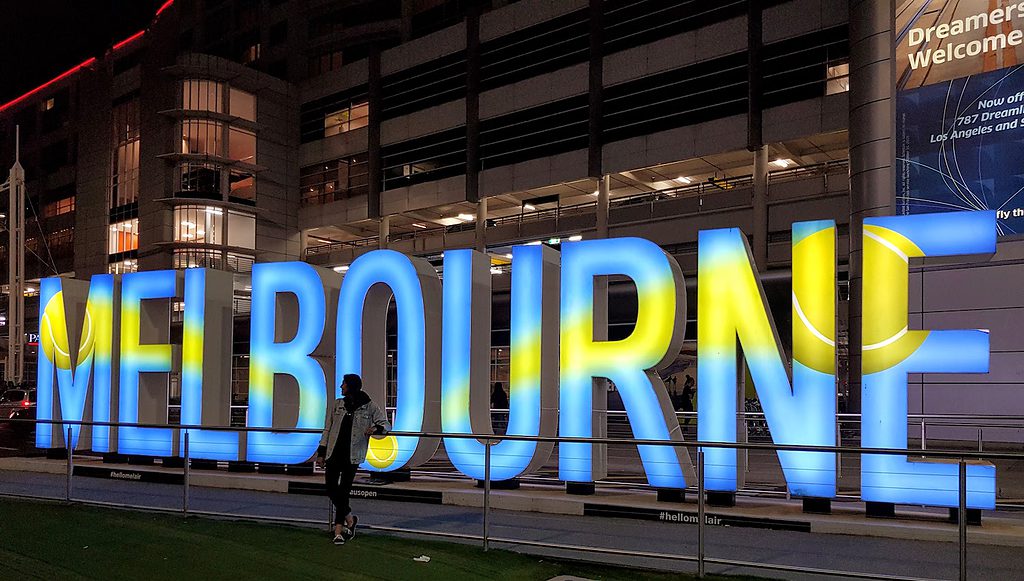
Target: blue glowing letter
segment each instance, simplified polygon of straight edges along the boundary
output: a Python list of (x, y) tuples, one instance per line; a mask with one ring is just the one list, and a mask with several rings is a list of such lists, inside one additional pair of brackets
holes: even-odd
[[(595, 393), (593, 378), (604, 377), (614, 381), (623, 401), (635, 438), (681, 442), (681, 431), (666, 390), (656, 370), (676, 360), (682, 345), (686, 306), (682, 275), (675, 260), (654, 243), (637, 237), (565, 243), (562, 248), (560, 437), (591, 437), (594, 433), (594, 424), (603, 420), (595, 414), (595, 397), (605, 400), (606, 393)], [(636, 286), (638, 295), (638, 310), (635, 328), (629, 337), (615, 341), (595, 340), (595, 278), (615, 275), (630, 277)], [(638, 448), (649, 483), (653, 486), (668, 488), (684, 488), (693, 477), (693, 469), (684, 447), (642, 445)], [(592, 445), (587, 443), (564, 443), (559, 446), (559, 475), (565, 481), (590, 482), (603, 470), (604, 458), (594, 458)]]
[[(256, 264), (252, 272), (252, 297), (250, 343), (250, 392), (248, 422), (249, 427), (289, 429), (322, 429), (325, 421), (327, 386), (324, 368), (316, 356), (325, 334), (326, 300), (325, 287), (337, 278), (333, 272), (300, 261)], [(320, 436), (315, 433), (254, 432), (248, 433), (246, 461), (290, 464), (306, 462), (316, 451)], [(298, 391), (275, 389), (284, 383), (289, 376), (296, 386)]]
[[(345, 373), (361, 374), (364, 387), (375, 401), (385, 402), (385, 335), (388, 305), (393, 295), (397, 313), (397, 400), (393, 426), (396, 431), (421, 431), (436, 432), (438, 428), (440, 323), (440, 282), (432, 266), (423, 259), (408, 257), (395, 251), (379, 250), (364, 254), (353, 262), (344, 277), (339, 299), (337, 325), (336, 394), (340, 397), (340, 380)], [(439, 445), (437, 439), (390, 435), (382, 438), (371, 438), (364, 469), (376, 471), (391, 471), (420, 464), (430, 459)]]
[[(829, 446), (835, 445), (836, 399), (835, 366), (836, 289), (835, 284), (835, 224), (830, 221), (796, 223), (793, 227), (792, 321), (794, 354), (792, 388), (789, 381), (780, 342), (744, 235), (737, 229), (712, 230), (699, 232), (698, 309), (698, 434), (701, 441), (737, 442), (737, 337), (741, 345), (775, 444)], [(835, 454), (815, 452), (783, 451), (777, 453), (790, 491), (793, 495), (830, 498), (836, 495)], [(705, 448), (705, 486), (712, 491), (735, 491), (737, 487), (737, 450), (724, 448)]]
[[(869, 448), (907, 448), (907, 373), (986, 373), (989, 368), (989, 340), (987, 330), (908, 330), (908, 264), (910, 258), (994, 253), (996, 245), (996, 213), (978, 211), (875, 218), (865, 219), (863, 232), (862, 440), (863, 446)], [(910, 460), (905, 456), (864, 454), (862, 461), (862, 499), (869, 501), (954, 507), (958, 505), (958, 467), (956, 463)], [(995, 467), (987, 463), (973, 463), (967, 466), (967, 503), (970, 508), (991, 509), (995, 507)]]

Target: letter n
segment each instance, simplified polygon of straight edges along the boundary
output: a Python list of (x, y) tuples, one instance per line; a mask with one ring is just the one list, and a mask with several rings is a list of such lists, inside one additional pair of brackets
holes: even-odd
[[(835, 324), (836, 316), (835, 259), (835, 223), (829, 220), (793, 224), (792, 324), (794, 357), (791, 386), (781, 344), (745, 237), (739, 229), (721, 229), (700, 232), (698, 254), (698, 436), (700, 441), (736, 443), (738, 395), (737, 338), (743, 352), (775, 444), (831, 446), (836, 442)], [(780, 451), (778, 455), (791, 495), (830, 498), (835, 495), (835, 454), (820, 452)], [(705, 484), (708, 490), (729, 492), (737, 490), (737, 449), (705, 448)]]

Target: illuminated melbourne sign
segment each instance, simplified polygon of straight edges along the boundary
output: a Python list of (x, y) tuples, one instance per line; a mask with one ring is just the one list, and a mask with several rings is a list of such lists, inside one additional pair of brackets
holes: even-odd
[[(397, 312), (397, 400), (393, 423), (397, 432), (440, 433), (452, 465), (471, 478), (483, 478), (486, 450), (481, 440), (447, 435), (493, 436), (489, 410), (490, 271), (487, 256), (473, 250), (450, 250), (444, 255), (444, 285), (429, 262), (383, 249), (359, 256), (345, 275), (300, 262), (257, 264), (252, 273), (249, 426), (269, 430), (242, 434), (208, 427), (229, 425), (232, 275), (205, 269), (94, 276), (90, 282), (53, 278), (41, 282), (38, 418), (165, 425), (170, 372), (181, 372), (181, 427), (73, 427), (71, 445), (84, 449), (147, 456), (181, 456), (187, 430), (192, 458), (279, 463), (306, 463), (316, 452), (319, 435), (293, 429), (322, 430), (329, 400), (340, 396), (337, 377), (359, 372), (372, 398), (385, 401), (385, 323), (390, 302)], [(512, 260), (509, 436), (598, 438), (606, 433), (606, 395), (596, 377), (615, 382), (636, 439), (681, 443), (683, 434), (658, 371), (675, 360), (682, 346), (687, 309), (683, 276), (675, 260), (654, 243), (637, 237), (564, 243), (560, 253), (545, 246), (515, 246)], [(832, 447), (836, 441), (836, 225), (830, 221), (794, 223), (792, 245), (792, 363), (787, 360), (744, 235), (737, 229), (708, 230), (698, 236), (698, 319), (699, 440), (734, 443), (742, 426), (737, 422), (739, 344), (776, 444)], [(908, 329), (908, 267), (910, 258), (993, 253), (996, 242), (995, 211), (869, 218), (863, 231), (863, 446), (871, 448), (907, 448), (907, 376), (911, 373), (985, 373), (990, 362), (987, 331)], [(868, 453), (862, 459), (862, 498), (870, 501), (957, 506), (957, 465)], [(836, 458), (828, 452), (781, 451), (777, 454), (791, 494), (828, 499), (836, 495)], [(363, 468), (379, 472), (415, 467), (432, 458), (440, 443), (434, 438), (396, 435), (372, 439)], [(647, 445), (637, 450), (650, 485), (678, 490), (694, 483), (695, 470), (684, 446)], [(553, 444), (505, 439), (490, 446), (492, 478), (504, 481), (533, 471), (550, 459)], [(558, 446), (559, 477), (568, 482), (591, 482), (607, 475), (605, 446), (572, 441)], [(607, 277), (629, 278), (638, 294), (636, 323), (627, 338), (607, 338)], [(736, 449), (707, 448), (705, 485), (711, 491), (735, 491), (741, 474)], [(979, 462), (968, 467), (968, 505), (975, 509), (995, 506), (995, 467)], [(37, 428), (37, 447), (65, 446), (60, 423)], [(183, 304), (183, 340), (170, 343), (171, 304)]]

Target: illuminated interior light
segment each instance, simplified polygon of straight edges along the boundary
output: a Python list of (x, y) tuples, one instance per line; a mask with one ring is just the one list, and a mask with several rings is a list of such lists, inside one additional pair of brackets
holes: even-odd
[(339, 273), (348, 271), (350, 267), (348, 266), (350, 265), (342, 265), (333, 268), (334, 271)]
[(555, 245), (555, 244), (559, 244), (561, 243), (561, 239), (557, 237), (553, 237), (548, 240), (548, 244)]
[(422, 229), (426, 229), (428, 227), (424, 224), (420, 223), (413, 223), (412, 226), (416, 228)]
[(577, 242), (582, 240), (583, 239), (582, 235), (573, 235), (568, 238), (569, 241), (573, 242)]
[(531, 211), (531, 212), (536, 210), (536, 207), (531, 204), (527, 204), (529, 203), (523, 205), (523, 209), (526, 211)]
[(688, 177), (680, 176), (676, 178), (675, 177), (675, 181), (680, 183), (683, 184), (688, 184), (692, 183), (692, 180)]
[(538, 240), (536, 241), (532, 241), (527, 243), (526, 245), (531, 246), (541, 245), (542, 243), (543, 242)]
[(490, 269), (490, 273), (493, 275), (497, 275), (502, 273), (502, 272), (501, 268), (497, 267), (493, 267), (491, 268)]
[(456, 217), (459, 219), (466, 222), (475, 220), (475, 216), (471, 214), (461, 213)]
[(218, 215), (223, 215), (223, 210), (219, 208), (211, 207), (207, 207), (205, 211), (206, 211), (207, 214)]
[(795, 163), (790, 159), (780, 159), (773, 160), (772, 164), (778, 167), (782, 168), (786, 168)]
[(511, 260), (513, 258), (513, 254), (512, 253), (509, 253), (505, 254), (505, 256), (506, 258)]

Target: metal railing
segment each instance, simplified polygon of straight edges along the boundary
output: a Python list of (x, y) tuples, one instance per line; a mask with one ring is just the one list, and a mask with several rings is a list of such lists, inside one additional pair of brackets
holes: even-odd
[[(699, 577), (705, 576), (707, 565), (714, 565), (866, 579), (919, 579), (923, 578), (712, 557), (707, 555), (706, 525), (705, 449), (724, 448), (738, 451), (815, 452), (836, 454), (909, 455), (956, 461), (958, 465), (957, 531), (959, 579), (967, 579), (968, 518), (967, 493), (967, 464), (980, 460), (1024, 460), (1024, 452), (968, 452), (945, 450), (928, 450), (923, 454), (909, 449), (869, 448), (854, 446), (813, 446), (750, 442), (672, 441), (630, 438), (493, 435), (489, 434), (458, 434), (431, 432), (395, 432), (392, 436), (443, 439), (473, 439), (482, 443), (484, 451), (483, 506), (483, 525), (481, 534), (463, 533), (369, 524), (363, 526), (371, 530), (465, 540), (479, 542), (485, 552), (495, 543), (508, 545), (636, 557), (696, 563)], [(681, 554), (534, 541), (527, 539), (496, 536), (491, 533), (492, 445), (505, 440), (556, 444), (579, 443), (609, 445), (682, 447), (695, 451), (697, 482), (685, 490), (697, 492), (697, 554)], [(161, 424), (75, 421), (0, 419), (0, 423), (47, 425), (60, 425), (65, 436), (65, 502), (104, 506), (113, 506), (196, 515), (320, 525), (325, 521), (307, 519), (198, 510), (190, 507), (190, 469), (190, 430), (320, 434), (321, 430), (243, 427), (173, 426)], [(75, 452), (73, 426), (102, 426), (122, 428), (171, 428), (174, 441), (182, 441), (182, 494), (180, 509), (125, 503), (115, 503), (74, 497)], [(14, 494), (0, 492), (0, 496), (53, 500), (53, 498), (29, 494)], [(327, 523), (334, 521), (329, 507)]]
[[(753, 183), (753, 176), (748, 174), (709, 181), (699, 182), (687, 185), (615, 198), (608, 204), (611, 210), (648, 204), (651, 209), (651, 215), (660, 203), (681, 198), (699, 197), (716, 194), (739, 187), (750, 187)], [(516, 225), (554, 219), (556, 226), (561, 219), (595, 212), (597, 205), (595, 201), (570, 205), (526, 211), (517, 214), (487, 219), (488, 227)], [(848, 159), (796, 167), (768, 172), (768, 186), (815, 177), (823, 177), (824, 189), (828, 191), (828, 176), (848, 169)], [(389, 238), (391, 242), (441, 237), (441, 246), (445, 247), (444, 238), (446, 234), (472, 228), (472, 224), (457, 224), (452, 226), (428, 228), (402, 234), (393, 235)], [(380, 238), (374, 236), (343, 242), (338, 242), (306, 247), (307, 256), (329, 253), (338, 250), (360, 248), (377, 245)]]

